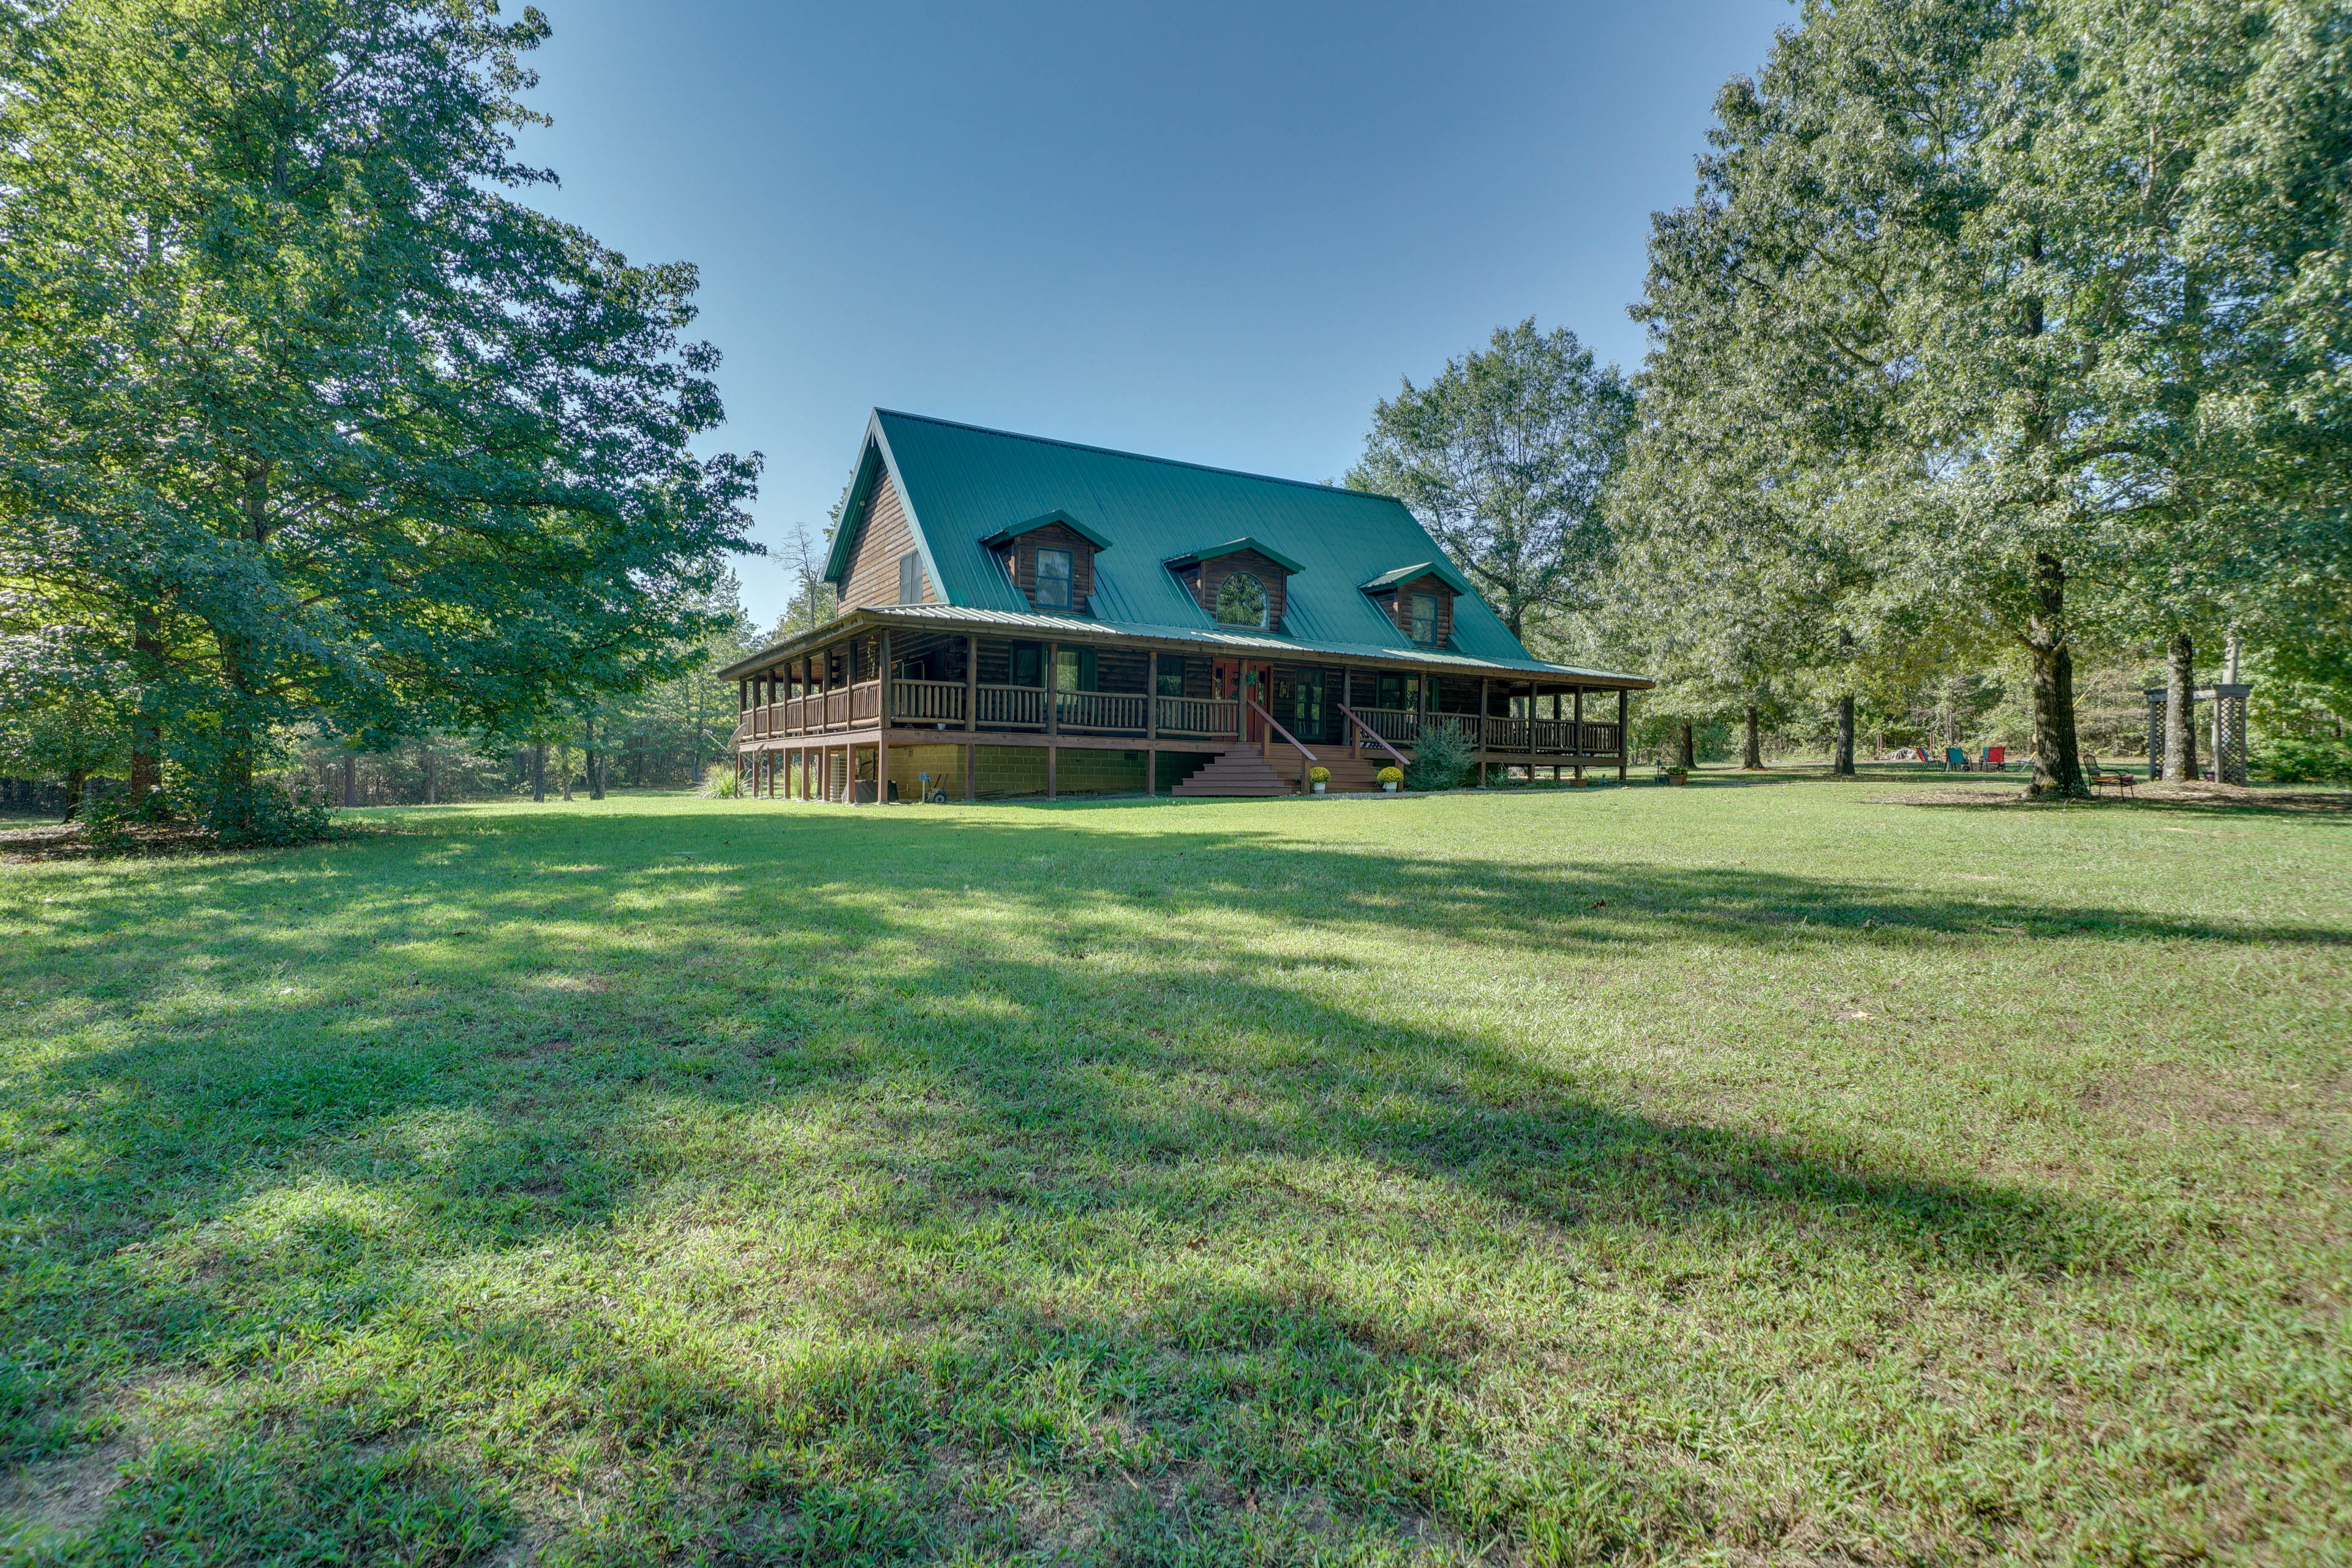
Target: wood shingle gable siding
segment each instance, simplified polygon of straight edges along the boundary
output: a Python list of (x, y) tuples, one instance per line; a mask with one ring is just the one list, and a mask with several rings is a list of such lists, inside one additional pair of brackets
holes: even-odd
[[(917, 547), (893, 478), (882, 473), (856, 523), (856, 531), (838, 604), (841, 611), (867, 606), (886, 606), (899, 603), (899, 560)], [(922, 574), (921, 603), (939, 603), (937, 587), (928, 572)]]
[(1093, 543), (1073, 531), (1055, 522), (1021, 533), (998, 552), (1007, 561), (1010, 578), (1027, 604), (1035, 605), (1036, 558), (1039, 548), (1068, 550), (1072, 556), (1071, 613), (1086, 614), (1094, 587)]

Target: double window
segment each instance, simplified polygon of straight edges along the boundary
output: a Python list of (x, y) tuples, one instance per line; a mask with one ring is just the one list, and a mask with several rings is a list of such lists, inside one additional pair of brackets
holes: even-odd
[(1070, 609), (1073, 605), (1073, 552), (1067, 549), (1040, 548), (1036, 553), (1035, 590), (1033, 604), (1039, 609)]
[(1438, 641), (1438, 601), (1435, 595), (1424, 594), (1410, 595), (1410, 636), (1414, 642), (1425, 647), (1435, 647)]

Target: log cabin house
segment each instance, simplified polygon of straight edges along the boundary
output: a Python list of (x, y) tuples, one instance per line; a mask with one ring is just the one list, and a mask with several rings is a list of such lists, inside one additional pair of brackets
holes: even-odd
[(825, 567), (839, 609), (830, 623), (768, 647), (721, 672), (740, 684), (737, 761), (746, 792), (852, 804), (918, 798), (926, 787), (953, 799), (1083, 793), (1262, 795), (1302, 792), (1309, 766), (1327, 767), (1332, 793), (1373, 790), (1378, 768), (1408, 762), (1421, 736), (1442, 725), (1464, 735), (1480, 779), (1612, 768), (1624, 780), (1626, 696), (1652, 681), (1532, 658), (1401, 502), (1394, 499), (876, 410)]

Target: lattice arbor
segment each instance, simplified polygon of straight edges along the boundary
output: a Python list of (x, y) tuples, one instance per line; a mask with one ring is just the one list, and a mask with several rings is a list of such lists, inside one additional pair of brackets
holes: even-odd
[[(2196, 689), (2190, 693), (2191, 704), (2210, 703), (2210, 751), (2211, 776), (2219, 782), (2242, 785), (2248, 782), (2246, 749), (2246, 714), (2250, 684), (2223, 683)], [(2159, 687), (2147, 689), (2151, 777), (2160, 766), (2163, 759), (2166, 689)]]

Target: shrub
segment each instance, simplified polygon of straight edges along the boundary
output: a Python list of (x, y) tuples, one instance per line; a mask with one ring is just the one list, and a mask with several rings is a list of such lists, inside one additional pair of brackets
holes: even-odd
[(699, 795), (708, 798), (730, 799), (740, 797), (742, 792), (742, 780), (739, 764), (731, 759), (724, 763), (713, 763), (706, 772), (698, 791)]
[(2318, 739), (2279, 739), (2262, 743), (2252, 757), (2252, 771), (2270, 779), (2284, 783), (2352, 782), (2352, 741)]
[(225, 847), (278, 847), (314, 842), (331, 836), (329, 798), (324, 792), (304, 784), (287, 787), (258, 781), (242, 791), (224, 793), (206, 811), (205, 826), (215, 842)]
[(1402, 770), (1394, 765), (1382, 766), (1376, 776), (1378, 782), (1383, 784), (1401, 784), (1405, 776)]
[(1473, 752), (1459, 731), (1450, 726), (1425, 726), (1416, 740), (1415, 754), (1404, 780), (1412, 789), (1423, 791), (1445, 790), (1459, 786), (1472, 765)]

